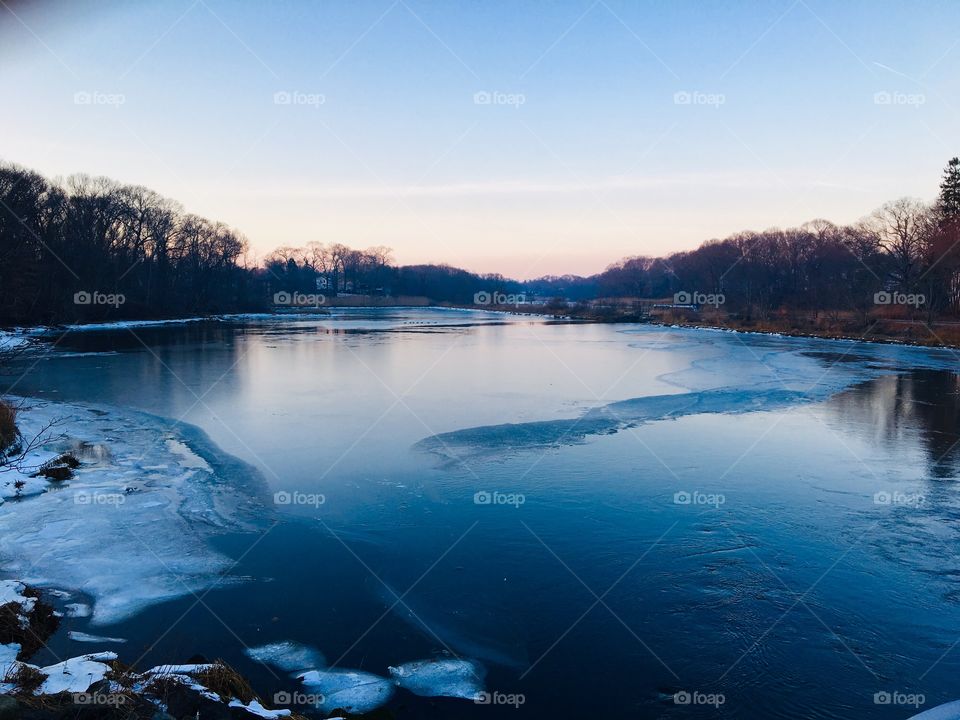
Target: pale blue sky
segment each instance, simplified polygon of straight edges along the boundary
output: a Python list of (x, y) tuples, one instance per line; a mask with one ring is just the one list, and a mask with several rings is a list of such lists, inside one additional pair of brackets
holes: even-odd
[(591, 0), (507, 2), (397, 0), (233, 2), (221, 0), (10, 2), (0, 5), (0, 70), (5, 110), (0, 116), (0, 157), (56, 176), (82, 171), (150, 186), (198, 213), (244, 230), (259, 255), (279, 245), (338, 241), (357, 246), (390, 245), (401, 262), (437, 261), (525, 277), (549, 273), (594, 272), (624, 255), (667, 253), (742, 229), (792, 225), (817, 216), (848, 223), (902, 194), (933, 199), (943, 164), (960, 150), (960, 3), (809, 0), (714, 2)]

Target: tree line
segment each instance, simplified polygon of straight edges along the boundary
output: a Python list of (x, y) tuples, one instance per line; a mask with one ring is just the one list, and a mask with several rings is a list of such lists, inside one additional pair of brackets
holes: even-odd
[(960, 165), (956, 157), (945, 168), (937, 200), (930, 204), (907, 198), (889, 202), (856, 224), (842, 226), (816, 219), (797, 228), (740, 232), (721, 240), (709, 240), (696, 249), (659, 257), (631, 256), (592, 276), (545, 277), (521, 282), (495, 274), (479, 274), (446, 265), (396, 265), (390, 248), (381, 246), (360, 250), (337, 243), (278, 248), (258, 264), (250, 259), (247, 239), (237, 230), (189, 213), (178, 203), (143, 187), (79, 174), (57, 182), (15, 165), (0, 165), (0, 324), (60, 323), (109, 318), (162, 317), (263, 310), (274, 307), (279, 293), (427, 298), (430, 302), (471, 305), (498, 294), (543, 300), (594, 302), (611, 298), (666, 300), (704, 295), (723, 296), (726, 311), (760, 319), (784, 309), (818, 314), (854, 311), (865, 315), (880, 301), (914, 298), (916, 311), (929, 317), (960, 314)]

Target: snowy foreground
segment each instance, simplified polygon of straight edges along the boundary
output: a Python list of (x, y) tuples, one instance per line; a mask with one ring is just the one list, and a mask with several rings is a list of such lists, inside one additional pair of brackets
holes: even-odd
[[(229, 530), (256, 531), (263, 513), (261, 479), (250, 467), (219, 452), (198, 429), (148, 415), (121, 409), (13, 398), (19, 409), (18, 424), (28, 452), (16, 468), (0, 472), (0, 573), (11, 579), (0, 581), (0, 605), (13, 607), (26, 629), (39, 601), (27, 592), (27, 586), (39, 587), (71, 617), (91, 617), (91, 624), (112, 624), (161, 601), (203, 591), (226, 581), (233, 561), (211, 548), (210, 537)], [(0, 644), (0, 694), (68, 697), (132, 698), (166, 711), (168, 701), (193, 709), (206, 703), (206, 715), (225, 707), (232, 717), (280, 718), (303, 711), (364, 713), (383, 705), (399, 690), (422, 696), (484, 701), (484, 668), (474, 661), (449, 657), (410, 662), (385, 669), (383, 674), (329, 667), (320, 651), (285, 641), (248, 650), (249, 657), (287, 673), (294, 692), (278, 694), (269, 705), (255, 696), (240, 698), (209, 688), (205, 679), (224, 671), (225, 665), (167, 665), (140, 672), (121, 669), (115, 652), (103, 651), (103, 646), (122, 644), (126, 639), (72, 631), (71, 640), (100, 646), (93, 652), (43, 667), (30, 664), (18, 643)], [(80, 462), (68, 479), (54, 480), (35, 474), (66, 454)]]
[[(239, 677), (225, 665), (214, 663), (157, 666), (140, 673), (116, 664), (117, 653), (102, 651), (83, 655), (42, 667), (17, 659), (21, 649), (17, 643), (0, 644), (0, 694), (11, 694), (21, 699), (48, 697), (75, 705), (145, 705), (163, 712), (202, 712), (205, 717), (230, 717), (281, 718), (291, 716), (295, 710), (368, 712), (386, 703), (399, 687), (420, 696), (460, 698), (483, 702), (483, 667), (468, 660), (445, 658), (416, 661), (389, 668), (390, 679), (361, 671), (327, 668), (321, 652), (287, 641), (247, 650), (249, 657), (287, 672), (300, 683), (297, 691), (277, 693), (271, 703), (282, 707), (272, 709), (257, 696), (231, 680)], [(26, 586), (15, 580), (0, 581), (0, 606), (16, 606), (21, 623), (27, 628), (38, 601), (26, 594)]]

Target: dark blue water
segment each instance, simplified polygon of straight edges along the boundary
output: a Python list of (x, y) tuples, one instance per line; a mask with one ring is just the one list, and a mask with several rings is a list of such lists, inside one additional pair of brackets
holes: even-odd
[[(445, 652), (479, 660), (487, 669), (488, 690), (524, 695), (519, 708), (397, 694), (388, 708), (396, 717), (812, 718), (907, 718), (906, 695), (923, 695), (923, 709), (959, 697), (960, 496), (957, 489), (960, 394), (952, 352), (663, 328), (550, 324), (531, 318), (428, 310), (341, 312), (330, 318), (280, 319), (67, 333), (45, 357), (27, 359), (13, 392), (130, 407), (199, 426), (223, 449), (258, 467), (278, 504), (267, 503), (260, 532), (227, 534), (215, 542), (237, 562), (230, 579), (206, 594), (164, 602), (95, 633), (130, 638), (120, 658), (143, 666), (200, 656), (224, 658), (249, 675), (263, 696), (294, 687), (288, 677), (244, 657), (243, 648), (288, 639), (317, 647), (337, 666), (385, 674), (388, 666)], [(282, 504), (297, 493), (325, 496), (323, 505)], [(51, 647), (57, 652), (80, 651), (60, 633)], [(883, 692), (902, 694), (889, 705), (874, 701)], [(67, 621), (63, 630), (87, 628), (80, 619)], [(691, 704), (677, 704), (676, 693), (690, 693)]]

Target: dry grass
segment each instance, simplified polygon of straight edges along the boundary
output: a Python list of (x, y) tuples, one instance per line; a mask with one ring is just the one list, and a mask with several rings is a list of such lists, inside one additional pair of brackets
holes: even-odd
[(16, 444), (19, 436), (16, 424), (17, 409), (6, 401), (0, 400), (0, 452), (4, 451)]
[(211, 667), (194, 675), (198, 682), (225, 699), (236, 698), (246, 704), (258, 697), (246, 679), (222, 660), (216, 660)]
[(28, 695), (32, 695), (43, 683), (46, 679), (45, 675), (37, 669), (29, 665), (21, 664), (10, 674), (4, 680), (11, 683), (16, 687), (17, 694)]
[(33, 611), (29, 617), (29, 623), (25, 628), (21, 622), (21, 606), (14, 602), (0, 606), (0, 644), (18, 643), (21, 647), (20, 658), (28, 658), (43, 647), (46, 640), (55, 632), (59, 625), (59, 619), (55, 614), (53, 607), (39, 599), (39, 594), (35, 589), (27, 587), (24, 592), (24, 596), (37, 598)]

